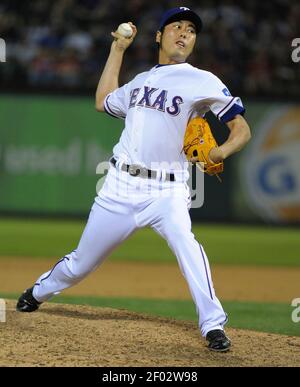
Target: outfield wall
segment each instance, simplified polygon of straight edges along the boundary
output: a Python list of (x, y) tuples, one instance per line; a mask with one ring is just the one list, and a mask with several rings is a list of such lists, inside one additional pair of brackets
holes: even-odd
[[(96, 184), (100, 177), (95, 173), (98, 162), (109, 159), (114, 144), (118, 141), (124, 122), (96, 112), (93, 97), (0, 96), (0, 212), (18, 212), (34, 214), (62, 214), (83, 215), (88, 212), (96, 192)], [(205, 177), (205, 199), (203, 208), (192, 210), (192, 216), (199, 219), (256, 221), (289, 223), (300, 222), (300, 105), (265, 103), (246, 103), (248, 120), (251, 126), (253, 135), (251, 142), (244, 151), (226, 160), (222, 185), (213, 177)], [(224, 141), (228, 133), (228, 129), (218, 123), (214, 117), (208, 116), (219, 143)]]

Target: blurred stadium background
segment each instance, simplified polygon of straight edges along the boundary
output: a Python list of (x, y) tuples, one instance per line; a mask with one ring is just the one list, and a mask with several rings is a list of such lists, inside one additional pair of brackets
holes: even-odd
[[(73, 248), (77, 242), (83, 227), (94, 197), (97, 180), (96, 167), (99, 162), (109, 158), (122, 129), (122, 122), (95, 111), (94, 106), (95, 90), (111, 44), (110, 32), (122, 22), (131, 20), (136, 24), (139, 32), (136, 40), (127, 52), (121, 76), (121, 84), (131, 79), (134, 75), (155, 65), (157, 53), (154, 37), (163, 9), (176, 6), (190, 6), (202, 16), (205, 26), (204, 32), (199, 36), (195, 53), (191, 59), (193, 65), (211, 71), (221, 78), (233, 94), (241, 97), (247, 109), (246, 117), (251, 127), (254, 138), (244, 151), (226, 160), (222, 184), (212, 177), (205, 177), (205, 206), (191, 211), (195, 226), (195, 233), (207, 248), (212, 263), (299, 267), (300, 235), (300, 62), (292, 62), (292, 41), (299, 36), (300, 4), (295, 0), (254, 1), (208, 0), (198, 1), (130, 0), (126, 1), (76, 0), (38, 0), (34, 1), (0, 0), (0, 37), (6, 42), (6, 61), (0, 64), (0, 256), (58, 258)], [(146, 230), (112, 257), (125, 260), (171, 261), (170, 252), (155, 239), (146, 252), (143, 246), (152, 238)], [(210, 115), (209, 119), (219, 143), (225, 140), (229, 130)], [(53, 217), (79, 218), (71, 221), (53, 220)], [(243, 316), (253, 316), (253, 311), (243, 309)], [(284, 276), (280, 287), (285, 287)], [(211, 227), (202, 222), (212, 222)], [(300, 290), (293, 298), (300, 297)], [(43, 221), (32, 218), (43, 217)]]
[[(108, 54), (111, 41), (110, 33), (122, 21), (133, 20), (140, 31), (134, 44), (127, 52), (122, 73), (122, 83), (156, 64), (157, 49), (153, 39), (161, 13), (166, 8), (179, 5), (191, 6), (204, 18), (205, 31), (198, 38), (197, 49), (191, 61), (196, 66), (213, 72), (227, 84), (233, 94), (241, 96), (247, 108), (247, 117), (253, 132), (253, 140), (246, 150), (226, 161), (226, 171), (221, 185), (214, 179), (206, 178), (205, 205), (201, 210), (192, 212), (194, 218), (233, 221), (259, 221), (275, 223), (298, 223), (300, 219), (299, 157), (300, 123), (300, 64), (292, 61), (292, 40), (299, 36), (300, 6), (297, 1), (278, 0), (270, 2), (205, 1), (156, 1), (130, 0), (126, 2), (91, 0), (32, 1), (2, 0), (0, 7), (0, 37), (6, 41), (7, 59), (0, 66), (0, 92), (1, 134), (0, 167), (1, 174), (0, 211), (4, 213), (23, 213), (45, 215), (85, 215), (95, 192), (95, 169), (98, 162), (108, 158), (122, 128), (122, 122), (97, 114), (94, 108), (94, 95), (97, 83)], [(217, 139), (223, 142), (229, 132), (211, 117)]]

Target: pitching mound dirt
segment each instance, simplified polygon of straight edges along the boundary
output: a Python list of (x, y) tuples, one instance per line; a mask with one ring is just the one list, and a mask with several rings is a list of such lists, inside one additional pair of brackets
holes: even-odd
[(201, 338), (197, 326), (193, 323), (143, 315), (122, 310), (115, 310), (107, 308), (95, 308), (84, 306), (46, 304), (37, 312), (28, 314), (15, 312), (15, 302), (7, 300), (7, 322), (0, 324), (0, 366), (300, 366), (300, 338), (231, 329), (226, 330), (233, 343), (232, 350), (228, 353), (212, 353), (207, 349), (205, 340)]

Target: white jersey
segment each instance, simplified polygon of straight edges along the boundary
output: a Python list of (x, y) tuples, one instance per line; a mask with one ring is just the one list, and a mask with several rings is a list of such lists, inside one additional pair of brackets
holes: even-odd
[(112, 149), (115, 156), (128, 164), (138, 164), (151, 169), (151, 165), (168, 164), (179, 165), (183, 171), (187, 168), (185, 155), (182, 151), (185, 129), (190, 119), (196, 115), (203, 115), (210, 109), (220, 121), (227, 122), (231, 120), (238, 114), (243, 114), (245, 110), (239, 97), (232, 97), (226, 86), (212, 73), (198, 69), (187, 63), (172, 65), (157, 65), (150, 70), (137, 75), (133, 80), (109, 94), (105, 99), (104, 106), (106, 112), (115, 117), (125, 119), (125, 126), (118, 144)]

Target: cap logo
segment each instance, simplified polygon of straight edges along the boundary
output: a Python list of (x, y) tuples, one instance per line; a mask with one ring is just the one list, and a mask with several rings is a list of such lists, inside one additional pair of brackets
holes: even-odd
[(179, 7), (181, 10), (186, 11), (191, 10), (189, 8), (185, 7)]

